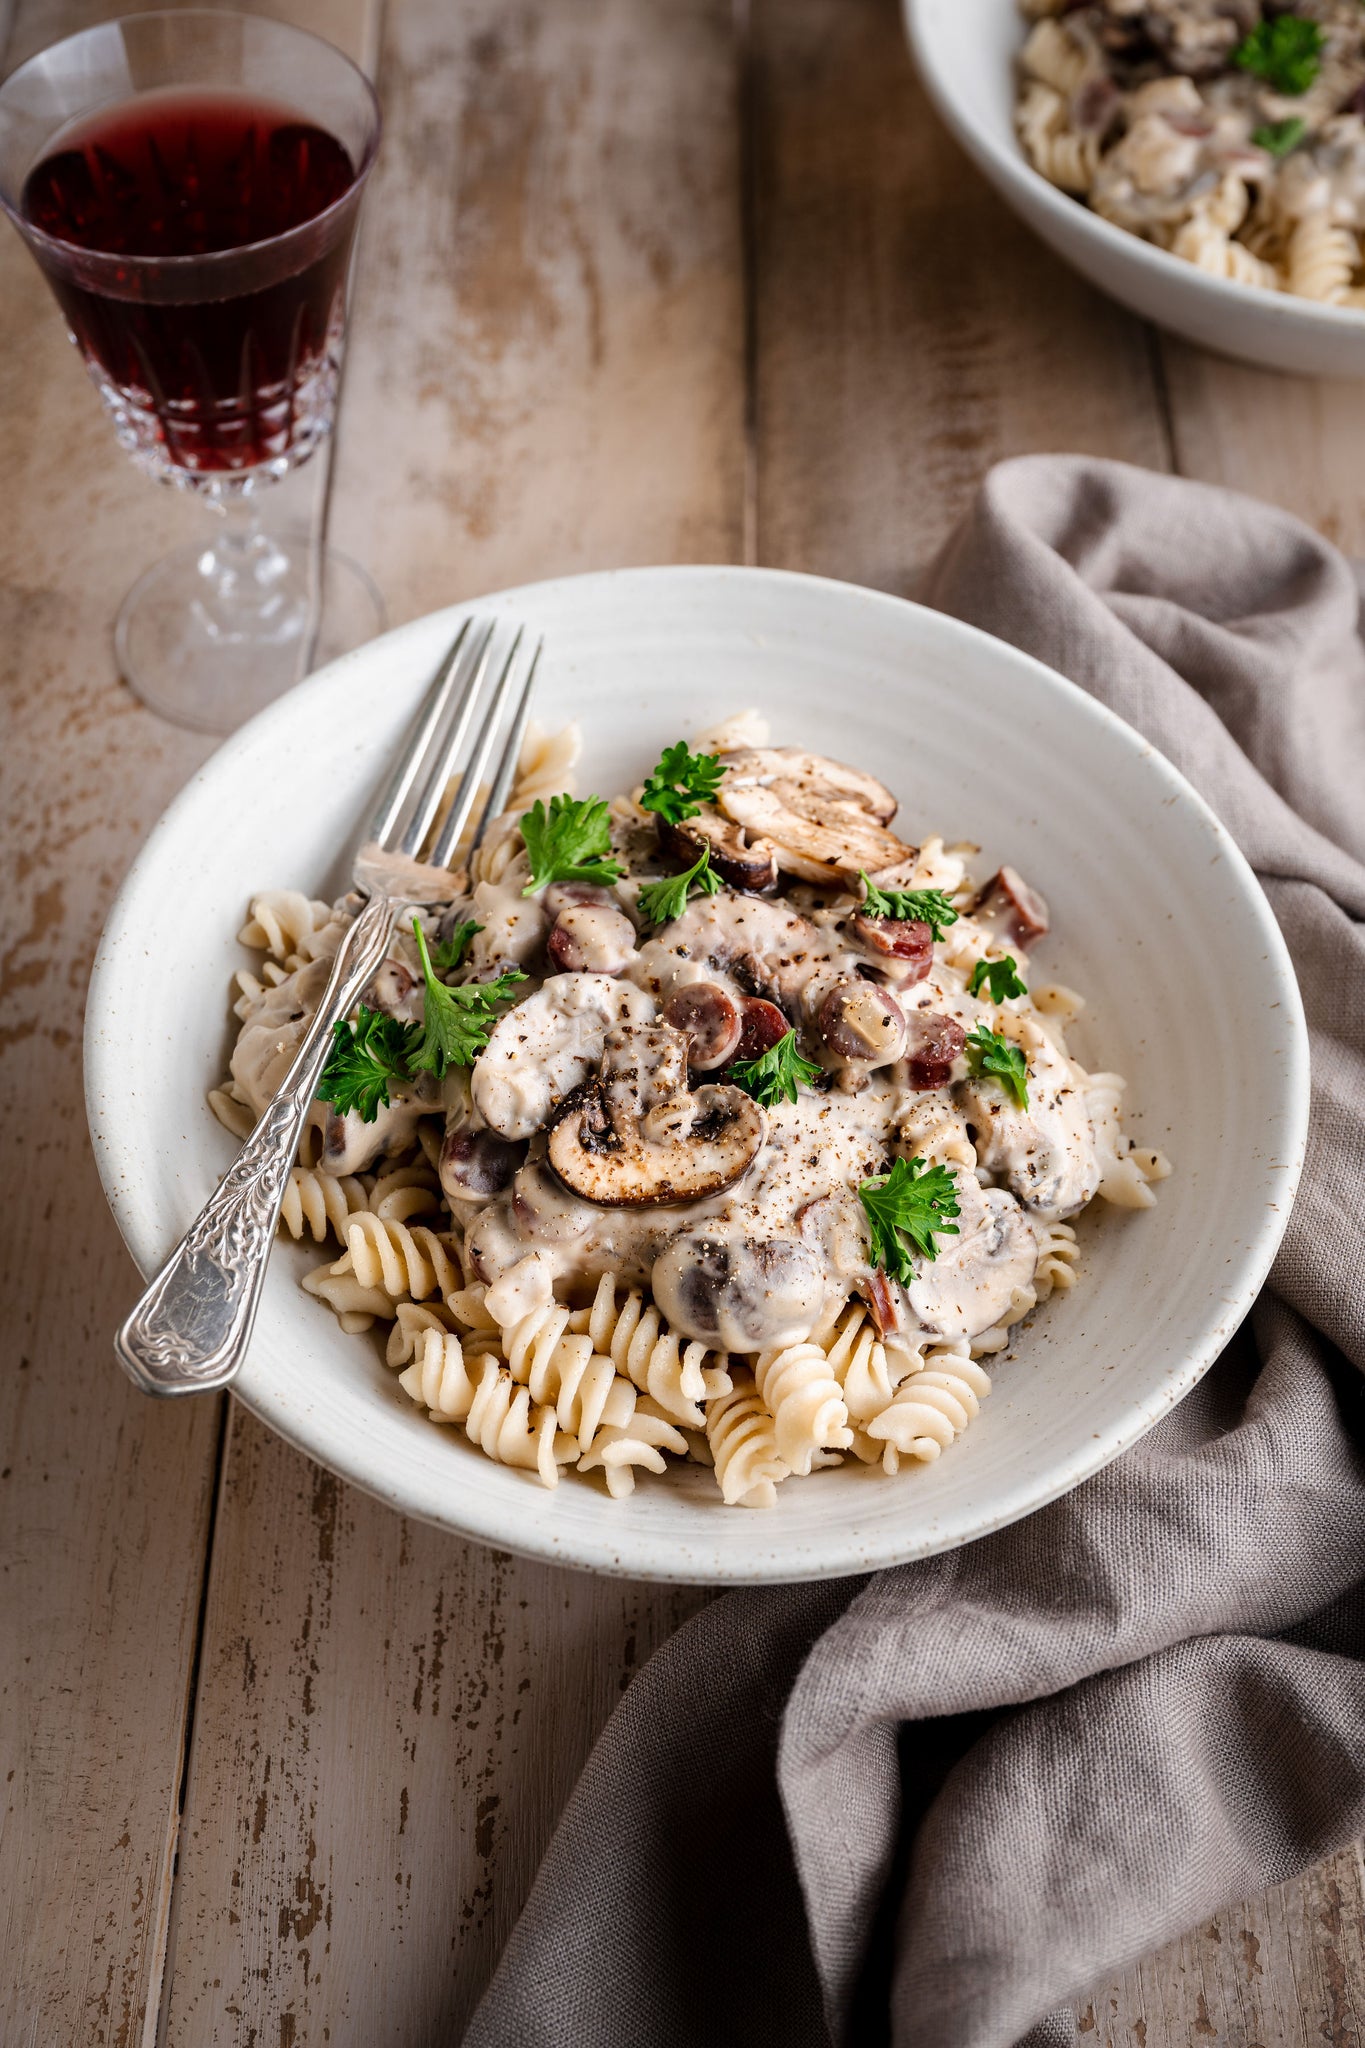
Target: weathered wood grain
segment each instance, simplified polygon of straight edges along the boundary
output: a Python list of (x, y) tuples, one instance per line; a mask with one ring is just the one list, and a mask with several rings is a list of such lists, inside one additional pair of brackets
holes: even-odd
[(393, 13), (382, 66), (387, 135), (367, 207), (332, 524), (334, 540), (375, 574), (396, 621), (467, 593), (584, 568), (670, 560), (731, 560), (738, 553), (744, 472), (743, 274), (740, 259), (735, 49), (728, 0), (583, 0), (575, 6), (483, 0), (457, 9), (412, 3)]
[[(389, 131), (362, 238), (331, 532), (376, 575), (398, 618), (498, 583), (616, 562), (737, 554), (743, 534), (744, 378), (733, 32), (727, 0), (588, 0), (572, 8), (478, 0), (457, 12), (433, 4), (391, 10), (380, 70)], [(409, 1524), (331, 1480), (234, 1413), (219, 1509), (161, 2038), (179, 2048), (237, 2038), (304, 2042), (454, 2039), (494, 1962), (576, 1770), (631, 1671), (702, 1595), (594, 1580), (491, 1554)]]
[[(0, 237), (0, 467), (6, 511), (0, 585), (0, 806), (9, 840), (0, 921), (0, 1121), (9, 1204), (0, 1267), (4, 1316), (0, 1381), (0, 1736), (5, 1784), (0, 1870), (4, 1915), (0, 2039), (27, 2047), (139, 2041), (159, 1984), (169, 1910), (186, 1731), (220, 1423), (219, 1403), (153, 1407), (116, 1371), (109, 1339), (139, 1284), (100, 1193), (85, 1130), (80, 1054), (86, 975), (108, 903), (142, 837), (212, 744), (154, 720), (116, 679), (110, 625), (126, 587), (164, 549), (201, 528), (204, 512), (141, 479), (119, 452), (39, 273), (7, 228)], [(8, 68), (54, 37), (114, 11), (75, 0), (21, 0), (3, 58)], [(317, 484), (302, 479), (291, 505), (306, 518)]]
[(1076, 277), (1022, 229), (939, 128), (912, 70), (897, 7), (887, 0), (753, 0), (750, 83), (758, 560), (909, 593), (919, 571), (957, 520), (989, 464), (1005, 456), (1062, 447), (1164, 468), (1169, 453), (1145, 328)]
[(1200, 2048), (1219, 2041), (1232, 2048), (1358, 2048), (1365, 2034), (1365, 1895), (1360, 1850), (1356, 1846), (1324, 1862), (1299, 1880), (1225, 1912), (1097, 1992), (1077, 2010), (1081, 2041), (1099, 2048)]
[(1182, 473), (1249, 492), (1290, 509), (1353, 555), (1365, 554), (1365, 499), (1359, 487), (1359, 450), (1365, 435), (1365, 382), (1294, 379), (1211, 355), (1173, 337), (1161, 338), (1177, 466)]

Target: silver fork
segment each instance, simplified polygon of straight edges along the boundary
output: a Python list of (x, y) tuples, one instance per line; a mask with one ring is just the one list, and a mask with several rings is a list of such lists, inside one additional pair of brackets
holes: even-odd
[[(255, 1321), (264, 1273), (300, 1137), (332, 1044), (334, 1023), (346, 1016), (384, 960), (401, 905), (444, 900), (439, 878), (413, 869), (452, 776), (460, 775), (459, 789), (428, 856), (427, 868), (445, 867), (469, 824), (515, 688), (524, 635), (519, 628), (492, 681), (495, 619), (470, 617), (448, 651), (354, 857), (353, 884), (367, 900), (342, 939), (323, 998), (284, 1080), (229, 1171), (118, 1332), (114, 1351), (134, 1382), (145, 1392), (163, 1396), (212, 1390), (230, 1383), (241, 1366)], [(472, 843), (477, 844), (489, 819), (504, 808), (514, 779), (541, 645), (533, 649)]]

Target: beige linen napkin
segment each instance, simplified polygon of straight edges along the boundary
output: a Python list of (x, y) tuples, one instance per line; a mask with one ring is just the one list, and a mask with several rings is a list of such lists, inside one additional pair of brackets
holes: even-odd
[(634, 1681), (587, 1764), (494, 1981), (466, 2037), (467, 2048), (709, 2048), (891, 2042), (899, 2048), (1061, 2048), (1075, 2037), (1064, 2006), (1076, 1994), (1229, 1902), (1289, 1876), (1365, 1827), (1365, 1099), (1365, 667), (1354, 573), (1336, 550), (1290, 516), (1224, 491), (1077, 457), (1029, 457), (997, 467), (932, 575), (928, 601), (1050, 662), (1137, 727), (1186, 773), (1230, 828), (1262, 880), (1296, 962), (1313, 1039), (1313, 1135), (1302, 1189), (1270, 1283), (1249, 1321), (1198, 1389), (1124, 1457), (1062, 1501), (966, 1549), (869, 1578), (729, 1594), (677, 1634)]

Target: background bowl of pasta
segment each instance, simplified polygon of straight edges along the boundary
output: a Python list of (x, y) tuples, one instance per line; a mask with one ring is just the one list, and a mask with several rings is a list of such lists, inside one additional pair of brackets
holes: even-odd
[[(1308, 289), (1340, 302), (1360, 297), (1357, 239), (1315, 214), (1300, 230), (1293, 291), (1241, 280), (1258, 273), (1290, 283), (1286, 238), (1266, 253), (1276, 261), (1263, 267), (1250, 242), (1261, 248), (1255, 233), (1220, 216), (1219, 181), (1184, 225), (1191, 260), (1114, 223), (1034, 168), (1019, 139), (1020, 57), (1031, 28), (1017, 0), (903, 0), (907, 29), (921, 78), (937, 111), (967, 154), (1016, 213), (1065, 260), (1130, 309), (1210, 349), (1282, 371), (1322, 376), (1365, 376), (1365, 312), (1350, 303), (1330, 303), (1297, 294)], [(1064, 44), (1045, 46), (1066, 16), (1060, 15), (1045, 30), (1042, 66), (1056, 84), (1036, 79), (1034, 154), (1058, 158), (1053, 174), (1078, 190), (1089, 187), (1092, 169), (1060, 161), (1089, 147), (1068, 124), (1069, 55)]]
[[(579, 793), (636, 788), (663, 747), (749, 705), (771, 717), (775, 738), (876, 767), (900, 800), (903, 833), (981, 844), (981, 862), (1011, 860), (1052, 902), (1052, 930), (1034, 958), (1039, 974), (1086, 991), (1090, 1006), (1069, 1030), (1084, 1063), (1126, 1075), (1129, 1128), (1174, 1164), (1154, 1207), (1078, 1218), (1076, 1282), (1041, 1305), (989, 1366), (993, 1389), (970, 1428), (938, 1459), (888, 1474), (853, 1459), (780, 1487), (768, 1513), (723, 1506), (712, 1473), (682, 1457), (614, 1500), (596, 1475), (573, 1474), (551, 1489), (480, 1456), (457, 1428), (434, 1428), (386, 1366), (382, 1332), (356, 1338), (298, 1284), (320, 1249), (279, 1241), (238, 1395), (297, 1448), (403, 1511), (478, 1540), (591, 1570), (696, 1582), (782, 1581), (876, 1568), (966, 1542), (1037, 1508), (1117, 1456), (1198, 1380), (1256, 1296), (1284, 1227), (1301, 1162), (1307, 1119), (1307, 1047), (1298, 990), (1278, 928), (1248, 866), (1202, 800), (1146, 742), (1077, 688), (1015, 650), (943, 616), (883, 594), (791, 574), (733, 568), (670, 568), (583, 576), (507, 592), (481, 604), (546, 634), (537, 711), (549, 730), (580, 721)], [(342, 853), (461, 614), (456, 609), (405, 626), (309, 679), (229, 740), (171, 806), (140, 854), (110, 916), (91, 981), (86, 1046), (88, 1112), (104, 1189), (143, 1273), (157, 1266), (233, 1157), (234, 1142), (205, 1105), (236, 1031), (226, 991), (248, 960), (237, 939), (249, 900), (281, 880), (326, 899), (344, 885)]]

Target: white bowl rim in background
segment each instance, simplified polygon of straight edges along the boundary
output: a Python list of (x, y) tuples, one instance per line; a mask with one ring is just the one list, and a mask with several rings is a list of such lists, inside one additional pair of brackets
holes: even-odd
[[(1365, 376), (1365, 311), (1317, 303), (1212, 275), (1102, 218), (1078, 199), (1051, 184), (1027, 160), (1010, 121), (1002, 126), (980, 119), (948, 50), (947, 22), (1009, 20), (1008, 50), (1017, 50), (1029, 28), (1014, 0), (902, 0), (906, 30), (923, 85), (946, 127), (999, 192), (1066, 261), (1134, 311), (1206, 347), (1283, 372), (1330, 376)], [(975, 62), (996, 65), (1001, 54), (989, 34), (967, 40)]]
[[(1149, 743), (1086, 693), (1026, 655), (948, 617), (883, 593), (785, 571), (702, 566), (608, 571), (520, 587), (414, 620), (309, 678), (227, 740), (172, 803), (143, 846), (110, 913), (91, 977), (85, 1043), (87, 1106), (101, 1180), (128, 1247), (145, 1275), (165, 1256), (228, 1163), (233, 1147), (201, 1100), (218, 1048), (203, 1045), (177, 1011), (209, 998), (169, 952), (176, 930), (202, 949), (216, 1004), (245, 955), (234, 941), (249, 895), (266, 886), (317, 888), (338, 852), (334, 830), (315, 843), (314, 873), (280, 873), (255, 846), (274, 830), (292, 789), (307, 803), (311, 744), (317, 792), (353, 777), (345, 817), (381, 773), (388, 752), (316, 738), (376, 701), (399, 731), (463, 613), (491, 609), (547, 627), (545, 710), (580, 661), (609, 666), (614, 644), (635, 675), (644, 644), (689, 676), (702, 673), (686, 636), (738, 670), (774, 664), (792, 698), (819, 689), (818, 664), (850, 670), (846, 717), (888, 719), (886, 685), (942, 707), (951, 687), (965, 733), (1007, 689), (1018, 745), (1036, 726), (1041, 752), (1074, 744), (1093, 776), (1126, 779), (1209, 865), (1189, 864), (1189, 900), (1214, 906), (1207, 930), (1191, 928), (1190, 945), (1256, 947), (1266, 975), (1242, 1034), (1269, 1061), (1248, 1078), (1259, 1135), (1229, 1189), (1224, 1256), (1209, 1263), (1207, 1304), (1184, 1310), (1190, 1335), (1178, 1357), (1146, 1360), (1131, 1386), (1099, 1382), (1094, 1338), (1080, 1380), (1098, 1426), (1031, 1463), (1032, 1441), (991, 1440), (1013, 1477), (974, 1498), (969, 1431), (936, 1465), (892, 1478), (848, 1467), (784, 1484), (776, 1511), (724, 1509), (709, 1474), (644, 1479), (623, 1504), (570, 1474), (552, 1492), (484, 1460), (457, 1434), (428, 1424), (365, 1347), (295, 1286), (287, 1247), (277, 1251), (238, 1396), (299, 1450), (400, 1510), (485, 1543), (593, 1571), (696, 1583), (785, 1581), (869, 1570), (960, 1545), (1035, 1510), (1117, 1457), (1200, 1379), (1253, 1303), (1282, 1236), (1303, 1160), (1308, 1114), (1307, 1039), (1296, 980), (1270, 906), (1240, 852), (1199, 795)], [(1053, 1434), (1069, 1429), (1063, 1370), (1079, 1324), (1062, 1320), (1075, 1303), (1104, 1321), (1102, 1274), (1037, 1314), (1048, 1332), (1026, 1331), (1003, 1406), (1036, 1398)], [(195, 919), (194, 849), (228, 838), (240, 891), (210, 933)], [(609, 751), (633, 725), (663, 741), (676, 735), (672, 710), (632, 709), (613, 684)], [(1097, 1255), (1124, 1273), (1143, 1245), (1105, 1226)], [(579, 788), (598, 788), (590, 718)], [(1161, 1209), (1115, 1219), (1118, 1232), (1140, 1232)], [(1051, 877), (1035, 858), (1024, 870), (1048, 894)], [(825, 750), (857, 762), (834, 726)], [(866, 764), (907, 793), (891, 761)], [(1194, 1168), (1172, 1136), (1176, 1175)], [(771, 700), (775, 742), (791, 736)], [(754, 700), (726, 682), (728, 708)], [(249, 844), (232, 840), (242, 818)]]

